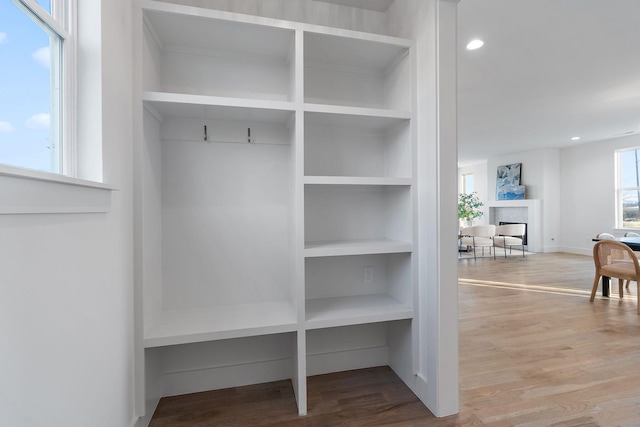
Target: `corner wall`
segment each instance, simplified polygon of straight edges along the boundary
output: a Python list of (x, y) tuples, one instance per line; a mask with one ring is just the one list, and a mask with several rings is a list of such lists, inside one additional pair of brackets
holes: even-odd
[[(102, 126), (81, 134), (102, 142), (104, 180), (118, 189), (111, 193), (110, 211), (104, 213), (34, 214), (0, 215), (0, 363), (0, 425), (16, 427), (35, 426), (108, 427), (132, 425), (133, 417), (132, 259), (131, 224), (131, 119), (130, 2), (126, 0), (111, 0), (107, 2), (78, 2), (81, 7), (94, 8), (89, 15), (95, 18), (90, 31), (101, 32), (103, 43), (89, 47), (81, 46), (79, 55), (101, 55), (101, 71), (88, 83), (99, 96), (78, 107), (93, 115)], [(19, 185), (1, 176), (0, 185)]]

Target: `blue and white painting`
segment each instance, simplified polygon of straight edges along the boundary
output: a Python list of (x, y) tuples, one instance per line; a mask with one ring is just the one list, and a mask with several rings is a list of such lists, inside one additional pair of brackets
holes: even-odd
[(497, 196), (497, 200), (517, 200), (525, 198), (525, 185), (505, 185), (498, 190)]
[(524, 186), (520, 186), (521, 167), (522, 163), (517, 163), (515, 164), (505, 165), (497, 167), (497, 176), (496, 187), (497, 191), (496, 196), (496, 200), (505, 200), (524, 199)]

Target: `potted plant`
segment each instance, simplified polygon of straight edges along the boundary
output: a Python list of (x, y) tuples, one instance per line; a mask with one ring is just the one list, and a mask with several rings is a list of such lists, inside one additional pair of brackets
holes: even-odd
[(471, 193), (459, 193), (458, 210), (458, 214), (460, 222), (460, 226), (463, 227), (471, 226), (474, 219), (482, 217), (484, 212), (480, 209), (483, 205), (475, 191)]

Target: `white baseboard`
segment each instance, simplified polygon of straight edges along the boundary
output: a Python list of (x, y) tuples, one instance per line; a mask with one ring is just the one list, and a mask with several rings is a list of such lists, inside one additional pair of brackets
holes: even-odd
[(376, 347), (346, 350), (317, 354), (311, 354), (307, 355), (307, 376), (358, 369), (389, 365), (389, 352), (387, 346)]
[(563, 246), (565, 247), (560, 247), (558, 251), (561, 252), (571, 253), (573, 254), (591, 256), (593, 255), (593, 248), (583, 248), (573, 247)]
[(171, 396), (234, 387), (277, 381), (292, 378), (293, 363), (291, 359), (279, 359), (252, 363), (245, 363), (228, 366), (216, 367), (209, 367), (201, 369), (195, 369), (169, 373), (164, 374), (162, 380), (162, 396)]
[(139, 417), (136, 419), (132, 420), (130, 427), (148, 427), (152, 417), (159, 402), (159, 399), (150, 399), (146, 401), (146, 411), (144, 416)]

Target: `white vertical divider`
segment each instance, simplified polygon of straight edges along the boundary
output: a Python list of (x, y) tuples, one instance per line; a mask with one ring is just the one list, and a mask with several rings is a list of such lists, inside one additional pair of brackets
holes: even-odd
[(457, 188), (456, 79), (456, 17), (457, 3), (443, 0), (436, 0), (427, 12), (429, 20), (434, 23), (428, 32), (422, 34), (424, 47), (430, 51), (428, 57), (433, 65), (417, 70), (436, 82), (432, 87), (423, 87), (418, 96), (424, 96), (425, 111), (421, 111), (421, 115), (428, 118), (423, 125), (434, 124), (432, 129), (423, 128), (426, 148), (420, 169), (428, 175), (423, 177), (430, 182), (430, 190), (424, 196), (425, 209), (420, 219), (422, 224), (427, 224), (423, 234), (426, 253), (422, 254), (421, 270), (425, 273), (421, 278), (421, 289), (420, 306), (424, 316), (420, 319), (421, 329), (421, 375), (425, 376), (427, 395), (425, 403), (438, 418), (458, 412), (458, 333), (457, 252), (455, 235), (458, 227), (456, 210)]
[[(134, 166), (133, 171), (134, 195), (134, 290), (134, 411), (136, 416), (141, 417), (145, 415), (146, 411), (145, 368), (145, 352), (143, 344), (143, 314), (142, 259), (141, 255), (142, 247), (142, 220), (141, 216), (142, 194), (142, 182), (140, 165), (142, 156), (142, 141), (144, 137), (143, 127), (138, 125), (134, 127), (133, 142), (133, 156)], [(143, 38), (142, 9), (135, 3), (133, 7), (132, 19), (134, 23), (133, 28), (133, 87), (134, 92), (133, 117), (134, 123), (140, 124), (143, 120), (143, 111), (141, 103), (142, 81), (142, 48)]]
[(293, 180), (293, 198), (294, 258), (293, 262), (294, 274), (293, 282), (298, 324), (297, 331), (296, 347), (294, 351), (294, 358), (296, 362), (296, 374), (293, 381), (298, 405), (298, 411), (300, 415), (307, 415), (307, 383), (306, 379), (307, 371), (305, 317), (305, 295), (304, 228), (304, 112), (303, 108), (304, 100), (304, 34), (302, 30), (296, 30), (295, 35), (294, 68), (294, 78), (295, 128), (294, 155), (292, 162)]

